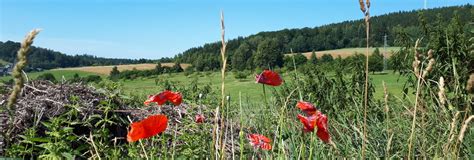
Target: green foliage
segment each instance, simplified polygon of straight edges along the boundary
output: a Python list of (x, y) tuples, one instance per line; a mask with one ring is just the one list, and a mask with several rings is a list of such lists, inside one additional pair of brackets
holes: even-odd
[(334, 60), (332, 56), (333, 55), (327, 54), (323, 54), (320, 59), (320, 62), (323, 63), (328, 63), (333, 61)]
[(232, 60), (231, 58), (232, 62), (231, 65), (234, 70), (238, 70), (241, 71), (247, 69), (251, 69), (252, 67), (253, 62), (252, 61), (252, 57), (253, 51), (251, 47), (248, 43), (243, 43), (237, 48), (233, 55)]
[(93, 82), (94, 83), (98, 83), (102, 81), (102, 78), (100, 76), (96, 75), (89, 75), (85, 77), (84, 80), (85, 82), (89, 83)]
[(171, 69), (171, 72), (176, 73), (183, 72), (184, 71), (179, 62), (176, 62)]
[(289, 69), (292, 70), (294, 70), (294, 65), (299, 66), (307, 63), (307, 59), (303, 54), (299, 53), (296, 54), (292, 56), (286, 56), (284, 59), (284, 66)]
[(40, 80), (45, 80), (50, 81), (54, 83), (58, 82), (57, 81), (53, 74), (51, 73), (44, 73), (40, 75), (35, 79)]
[(278, 41), (275, 39), (268, 39), (270, 40), (265, 40), (258, 45), (257, 51), (253, 58), (254, 61), (254, 65), (263, 68), (277, 67), (276, 66), (282, 67), (283, 63), (283, 54), (279, 48), (278, 45), (279, 47)]
[[(261, 32), (244, 38), (240, 37), (228, 41), (227, 53), (229, 53), (229, 61), (233, 68), (237, 70), (249, 69), (250, 70), (259, 67), (269, 68), (268, 64), (261, 64), (262, 60), (253, 60), (247, 59), (251, 54), (253, 58), (261, 56), (257, 49), (260, 44), (266, 41), (271, 41), (275, 40), (278, 45), (274, 48), (277, 52), (268, 50), (272, 55), (277, 56), (281, 53), (290, 53), (291, 48), (295, 52), (304, 52), (319, 51), (343, 48), (365, 47), (365, 37), (360, 34), (365, 32), (364, 19), (341, 22), (312, 28), (290, 29), (268, 32)], [(397, 12), (384, 15), (371, 17), (371, 46), (381, 46), (385, 43), (382, 35), (388, 35), (387, 45), (392, 46), (397, 46), (404, 47), (408, 44), (413, 47), (415, 39), (412, 37), (423, 37), (426, 31), (431, 32), (429, 26), (435, 26), (446, 29), (453, 16), (454, 12), (458, 12), (460, 22), (470, 22), (472, 18), (472, 5), (468, 4), (469, 5), (438, 8), (423, 10), (423, 14), (416, 10), (405, 12)], [(218, 56), (221, 46), (220, 41), (189, 49), (178, 55), (175, 59), (183, 63), (190, 63), (197, 66), (196, 71), (208, 71), (220, 68)], [(411, 42), (404, 44), (401, 43), (402, 39), (410, 40)], [(419, 26), (420, 23), (424, 23), (424, 28)], [(436, 15), (439, 15), (439, 25)], [(418, 18), (424, 14), (425, 18)], [(466, 23), (460, 23), (461, 27)], [(442, 34), (446, 32), (438, 32), (438, 34)], [(246, 67), (243, 67), (244, 63)]]
[(162, 74), (164, 72), (164, 68), (162, 67), (161, 63), (157, 63), (156, 67), (155, 65), (155, 70), (157, 74)]
[(384, 60), (383, 56), (380, 52), (378, 48), (376, 48), (374, 52), (369, 57), (369, 72), (378, 72), (383, 71)]
[(310, 58), (308, 62), (312, 64), (317, 64), (318, 63), (318, 59), (316, 55), (314, 49), (311, 54)]
[(235, 79), (242, 80), (247, 78), (249, 74), (247, 71), (235, 71), (234, 73), (233, 71), (234, 77)]
[(114, 66), (111, 71), (109, 75), (109, 79), (115, 81), (117, 81), (118, 80), (120, 75), (120, 72), (117, 67), (118, 66)]

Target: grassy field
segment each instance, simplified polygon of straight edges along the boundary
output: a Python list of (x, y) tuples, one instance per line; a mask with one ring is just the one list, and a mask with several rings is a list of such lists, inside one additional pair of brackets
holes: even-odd
[[(54, 69), (55, 70), (61, 70), (80, 71), (94, 73), (96, 73), (102, 75), (108, 75), (114, 66), (117, 66), (118, 70), (120, 71), (138, 69), (136, 70), (141, 70), (154, 69), (156, 66), (156, 64), (152, 63), (146, 63), (142, 64), (138, 64), (120, 65), (100, 66), (77, 67), (68, 68), (64, 68)], [(175, 64), (173, 63), (162, 63), (162, 67), (163, 66), (171, 67)], [(186, 69), (189, 65), (190, 64), (181, 64), (182, 69)]]
[[(315, 52), (315, 53), (318, 58), (322, 58), (320, 57), (325, 54), (329, 54), (333, 56), (332, 57), (336, 58), (336, 57), (340, 56), (343, 58), (349, 57), (350, 56), (356, 53), (364, 53), (366, 52), (366, 48), (345, 48), (343, 49), (329, 50), (323, 51), (319, 51)], [(391, 51), (395, 51), (399, 50), (399, 47), (387, 47), (388, 56), (390, 56)], [(309, 59), (312, 53), (313, 52), (304, 52), (306, 53), (301, 53)], [(376, 48), (369, 48), (369, 53), (372, 54), (375, 49)], [(380, 53), (384, 53), (384, 49), (383, 48), (384, 47), (380, 48), (379, 47)], [(285, 54), (287, 56), (292, 54)]]
[[(196, 73), (186, 76), (182, 73), (165, 74), (153, 77), (143, 77), (132, 80), (120, 80), (124, 88), (124, 92), (137, 94), (148, 95), (160, 92), (160, 86), (155, 84), (155, 80), (168, 80), (175, 85), (189, 85), (193, 79), (198, 79), (198, 85), (201, 86), (209, 84), (215, 91), (220, 91), (221, 80), (220, 73), (216, 72), (202, 72), (200, 73)], [(238, 97), (240, 91), (243, 97), (252, 101), (260, 99), (262, 96), (262, 85), (255, 83), (253, 74), (248, 76), (246, 79), (235, 79), (233, 73), (231, 72), (226, 75), (226, 93), (232, 97)], [(402, 96), (402, 88), (406, 79), (403, 77), (399, 77), (399, 75), (388, 71), (386, 74), (382, 74), (378, 73), (374, 74), (370, 74), (371, 81), (373, 82), (376, 91), (375, 95), (378, 99), (383, 97), (383, 91), (382, 80), (386, 83), (390, 93), (397, 96)], [(73, 75), (77, 73), (82, 77), (90, 75), (99, 75), (105, 79), (107, 75), (75, 70), (62, 70), (57, 69), (40, 72), (28, 73), (28, 79), (34, 79), (44, 73), (52, 73), (58, 81), (64, 76), (65, 79), (69, 79), (73, 77)], [(8, 76), (6, 77), (0, 77), (0, 80), (6, 81), (12, 78)], [(283, 79), (290, 79), (288, 74), (283, 74)], [(280, 87), (270, 87), (277, 89)]]
[[(186, 77), (183, 73), (161, 75), (154, 78), (141, 78), (134, 80), (128, 80), (122, 81), (124, 85), (124, 91), (130, 93), (141, 94), (146, 95), (160, 93), (160, 87), (155, 84), (155, 79), (166, 79), (177, 85), (189, 85), (194, 78), (197, 78), (199, 86), (210, 84), (215, 91), (220, 91), (220, 73), (214, 72), (204, 72), (206, 73), (194, 74)], [(262, 97), (262, 85), (255, 83), (253, 75), (249, 75), (246, 79), (235, 79), (232, 73), (228, 73), (226, 79), (226, 93), (232, 97), (238, 97), (240, 91), (244, 99), (248, 99), (252, 101), (256, 101)], [(386, 74), (371, 74), (370, 77), (375, 87), (376, 92), (375, 95), (378, 99), (383, 97), (383, 90), (382, 81), (386, 82), (389, 93), (396, 96), (402, 96), (402, 88), (406, 80), (404, 77), (399, 77), (399, 75), (388, 71)], [(288, 74), (283, 74), (283, 79), (290, 79)], [(266, 87), (272, 89), (277, 89), (280, 87)]]

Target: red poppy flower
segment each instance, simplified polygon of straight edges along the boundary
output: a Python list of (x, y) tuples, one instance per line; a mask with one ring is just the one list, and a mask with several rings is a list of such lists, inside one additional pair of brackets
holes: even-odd
[(324, 114), (320, 114), (320, 115), (317, 121), (317, 125), (318, 129), (316, 134), (323, 142), (328, 143), (330, 142), (330, 137), (329, 133), (327, 129), (327, 118)]
[(307, 117), (304, 116), (299, 114), (298, 115), (299, 120), (303, 123), (303, 130), (306, 132), (313, 132), (315, 129), (316, 126), (318, 128), (316, 133), (317, 135), (323, 142), (328, 143), (330, 142), (330, 136), (327, 127), (327, 117), (323, 114), (321, 112), (317, 111), (316, 113)]
[(311, 115), (315, 114), (317, 110), (314, 105), (308, 102), (300, 101), (297, 103), (297, 107), (307, 114), (307, 115)]
[(166, 90), (156, 95), (150, 95), (148, 99), (148, 100), (145, 101), (144, 104), (147, 105), (150, 103), (154, 102), (158, 104), (158, 105), (162, 105), (167, 101), (169, 101), (175, 105), (180, 105), (182, 101), (182, 97), (180, 93), (178, 92), (172, 92), (168, 90)]
[(255, 148), (260, 148), (264, 150), (271, 150), (272, 148), (271, 144), (271, 140), (268, 138), (262, 135), (258, 134), (249, 134), (247, 137), (247, 138), (250, 142), (249, 143)]
[(138, 140), (148, 138), (160, 133), (166, 130), (167, 126), (168, 118), (164, 115), (152, 115), (141, 121), (135, 122), (132, 123), (130, 128), (131, 128), (127, 135), (127, 141), (130, 142), (134, 142)]
[(315, 115), (313, 115), (306, 117), (300, 114), (297, 115), (297, 116), (301, 123), (303, 123), (303, 128), (304, 126), (303, 130), (306, 132), (313, 132), (315, 128), (317, 120), (317, 116)]
[(283, 81), (278, 73), (275, 72), (270, 70), (264, 70), (260, 75), (256, 75), (256, 82), (259, 83), (265, 84), (273, 86), (277, 86), (281, 85)]
[(195, 122), (198, 123), (203, 123), (205, 119), (205, 117), (201, 114), (197, 114), (195, 117)]

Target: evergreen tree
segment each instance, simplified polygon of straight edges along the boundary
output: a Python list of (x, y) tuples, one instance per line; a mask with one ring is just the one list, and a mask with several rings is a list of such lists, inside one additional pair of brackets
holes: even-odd
[(369, 71), (374, 73), (376, 71), (383, 71), (383, 56), (380, 52), (378, 48), (376, 48), (372, 54), (372, 55), (369, 56)]
[(247, 68), (249, 68), (248, 65), (249, 65), (246, 61), (252, 57), (252, 51), (250, 47), (251, 46), (246, 43), (243, 43), (238, 47), (233, 55), (232, 60), (232, 68), (235, 70), (241, 71)]
[(161, 64), (162, 63), (157, 63), (157, 65), (155, 67), (155, 72), (158, 74), (162, 74), (164, 69)]
[(333, 60), (333, 59), (332, 55), (328, 54), (323, 54), (320, 60), (322, 63), (332, 62)]
[(256, 54), (254, 56), (254, 65), (261, 68), (265, 68), (279, 66), (280, 68), (283, 64), (283, 54), (279, 48), (279, 46), (278, 42), (274, 39), (266, 39), (263, 41), (258, 45)]
[(318, 60), (314, 50), (313, 50), (310, 57), (309, 62), (312, 64), (317, 64), (318, 62)]
[(179, 72), (183, 72), (184, 71), (179, 62), (176, 62), (172, 68), (172, 71), (178, 73)]
[(119, 79), (120, 77), (120, 72), (117, 67), (118, 66), (114, 66), (111, 71), (109, 77), (109, 79), (115, 81)]

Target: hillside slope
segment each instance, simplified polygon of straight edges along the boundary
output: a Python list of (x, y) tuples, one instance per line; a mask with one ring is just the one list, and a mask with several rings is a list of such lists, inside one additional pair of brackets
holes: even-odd
[[(246, 64), (246, 69), (256, 67), (254, 58), (260, 47), (263, 52), (270, 46), (275, 57), (289, 52), (297, 53), (328, 50), (347, 48), (365, 47), (365, 26), (362, 19), (359, 20), (347, 21), (311, 28), (291, 29), (287, 29), (276, 31), (262, 32), (246, 37), (240, 37), (228, 41), (227, 50), (228, 60), (231, 68), (236, 68), (235, 65)], [(384, 35), (387, 35), (387, 42), (388, 46), (404, 46), (401, 41), (406, 37), (411, 37), (410, 41), (414, 41), (413, 37), (419, 38), (421, 35), (431, 32), (425, 28), (435, 26), (442, 28), (446, 28), (455, 21), (460, 23), (460, 25), (465, 27), (472, 19), (474, 11), (472, 5), (468, 4), (469, 5), (438, 8), (423, 10), (403, 11), (377, 16), (371, 17), (370, 45), (376, 47), (381, 47), (384, 43)], [(221, 42), (207, 43), (202, 46), (191, 48), (176, 56), (174, 58), (182, 63), (190, 63), (198, 70), (212, 70), (220, 67), (220, 59), (219, 55), (221, 46)], [(268, 64), (262, 64), (260, 67), (268, 66)]]
[[(151, 63), (151, 60), (142, 59), (138, 60), (130, 59), (104, 58), (88, 55), (75, 55), (73, 56), (49, 49), (38, 47), (32, 47), (28, 56), (28, 65), (26, 69), (28, 71), (40, 69), (44, 70), (45, 69), (61, 68), (70, 67), (88, 66), (105, 65), (133, 64), (144, 63)], [(20, 43), (16, 42), (9, 41), (3, 42), (0, 41), (0, 60), (6, 61), (11, 63), (15, 61), (17, 51), (20, 47)]]
[[(357, 53), (361, 54), (365, 54), (366, 50), (366, 48), (346, 48), (342, 49), (329, 50), (321, 51), (315, 51), (315, 54), (317, 58), (321, 58), (324, 54), (328, 54), (335, 58), (339, 57), (344, 58), (348, 57)], [(387, 47), (387, 55), (390, 56), (391, 56), (391, 54), (399, 49), (399, 47)], [(303, 53), (302, 53), (306, 58), (310, 59), (312, 52), (305, 52)], [(375, 48), (369, 48), (369, 55), (370, 55), (374, 52)], [(385, 53), (384, 52), (383, 48), (379, 48), (380, 52), (383, 53)], [(293, 54), (285, 54), (285, 56), (289, 56)]]

